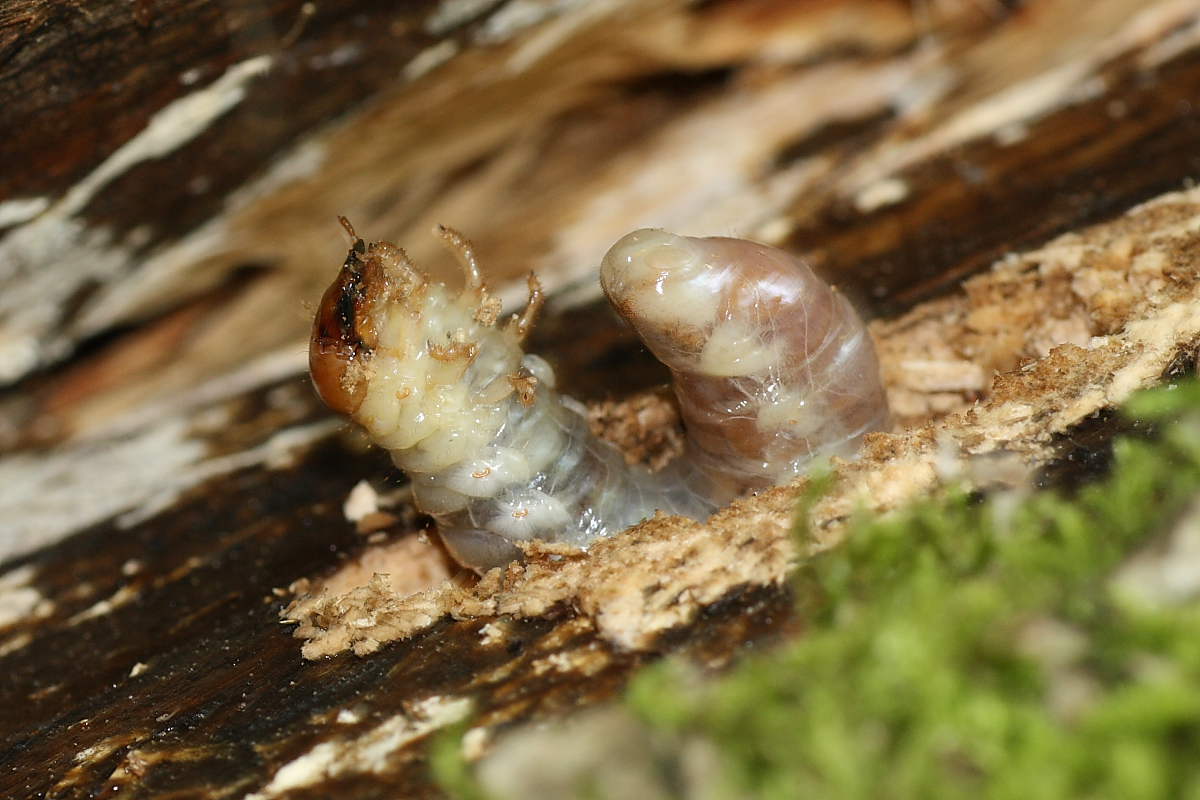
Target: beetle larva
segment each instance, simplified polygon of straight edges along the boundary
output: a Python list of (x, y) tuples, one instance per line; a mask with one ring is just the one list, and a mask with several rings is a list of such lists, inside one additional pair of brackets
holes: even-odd
[(888, 417), (870, 340), (851, 306), (800, 262), (773, 248), (733, 239), (694, 239), (648, 230), (626, 235), (605, 257), (601, 275), (606, 292), (655, 354), (672, 369), (689, 436), (686, 455), (656, 472), (627, 464), (615, 447), (592, 436), (579, 403), (555, 392), (555, 374), (545, 361), (520, 346), (543, 300), (536, 279), (530, 275), (530, 303), (523, 313), (501, 323), (499, 301), (488, 294), (470, 245), (451, 228), (437, 231), (462, 264), (466, 284), (459, 293), (428, 280), (399, 248), (385, 242), (365, 243), (343, 219), (354, 241), (338, 277), (321, 300), (310, 341), (310, 371), (325, 404), (358, 422), (411, 478), (416, 505), (435, 518), (448, 549), (464, 564), (483, 570), (521, 556), (513, 542), (537, 538), (581, 546), (634, 524), (657, 510), (701, 519), (742, 490), (788, 479), (816, 454), (849, 451), (866, 431), (881, 427)]

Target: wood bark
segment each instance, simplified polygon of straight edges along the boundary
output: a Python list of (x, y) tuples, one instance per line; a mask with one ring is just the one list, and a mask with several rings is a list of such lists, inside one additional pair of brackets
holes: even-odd
[[(498, 611), (465, 588), (409, 639), (381, 644), (373, 654), (308, 660), (280, 617), (301, 578), (315, 585), (378, 546), (416, 539), (424, 523), (400, 497), (381, 509), (391, 517), (361, 534), (342, 506), (362, 480), (386, 496), (402, 478), (314, 400), (303, 366), (311, 308), (345, 256), (338, 213), (371, 239), (393, 239), (438, 275), (454, 269), (428, 230), (441, 221), (473, 238), (492, 284), (515, 303), (532, 268), (554, 293), (532, 348), (554, 361), (565, 390), (587, 401), (624, 400), (664, 377), (600, 301), (594, 270), (610, 242), (639, 225), (755, 238), (801, 252), (872, 316), (900, 426), (844, 474), (889, 504), (926, 489), (892, 481), (906, 463), (915, 470), (942, 426), (968, 449), (1011, 448), (1048, 482), (1081, 481), (1100, 468), (1115, 426), (1107, 410), (1132, 387), (1190, 370), (1198, 343), (1189, 316), (1167, 321), (1164, 310), (1197, 302), (1197, 243), (1186, 230), (1200, 202), (1187, 188), (1200, 168), (1200, 10), (1190, 0), (1031, 0), (1025, 3), (814, 0), (535, 2), (508, 0), (337, 3), (147, 0), (126, 4), (16, 0), (0, 6), (0, 435), (0, 739), (2, 797), (436, 797), (422, 761), (429, 732), (474, 708), (474, 725), (487, 733), (609, 698), (645, 660), (678, 649), (714, 665), (735, 657), (743, 643), (794, 633), (779, 575), (721, 590), (719, 598), (635, 639), (616, 639), (598, 611), (568, 592), (536, 614)], [(795, 488), (727, 512), (720, 524), (772, 543)], [(1018, 401), (1031, 405), (1030, 421), (999, 421)], [(836, 521), (851, 501), (839, 496), (818, 512)], [(532, 592), (543, 585), (526, 576), (503, 590)]]

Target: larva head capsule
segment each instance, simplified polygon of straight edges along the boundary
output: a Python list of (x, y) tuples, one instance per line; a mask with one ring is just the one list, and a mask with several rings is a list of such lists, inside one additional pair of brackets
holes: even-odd
[(317, 311), (310, 342), (310, 369), (320, 397), (329, 405), (363, 427), (374, 442), (390, 452), (396, 464), (409, 473), (434, 473), (476, 455), (506, 422), (509, 397), (517, 391), (509, 379), (518, 376), (523, 355), (518, 343), (534, 309), (504, 325), (499, 325), (500, 303), (487, 292), (470, 246), (456, 231), (439, 226), (436, 231), (462, 264), (467, 279), (459, 292), (430, 280), (412, 264), (400, 248), (385, 242), (364, 243), (357, 236), (335, 281), (326, 292)]
[(423, 289), (425, 277), (414, 268), (402, 250), (386, 242), (374, 242), (369, 245), (357, 237), (347, 221), (340, 219), (355, 240), (336, 279), (325, 292), (317, 309), (310, 337), (309, 364), (314, 385), (323, 402), (337, 412), (353, 416), (362, 404), (367, 391), (368, 367), (379, 342), (379, 322), (387, 305)]

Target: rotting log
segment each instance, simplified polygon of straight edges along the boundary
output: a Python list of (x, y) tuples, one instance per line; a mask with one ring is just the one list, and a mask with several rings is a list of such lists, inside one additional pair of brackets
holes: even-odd
[[(927, 445), (948, 430), (968, 451), (1009, 450), (1063, 481), (1061, 459), (1085, 429), (1088, 464), (1101, 463), (1112, 425), (1104, 411), (1135, 385), (1190, 368), (1197, 342), (1186, 319), (1164, 326), (1163, 309), (1197, 300), (1194, 191), (1169, 196), (1140, 213), (1127, 210), (1182, 187), (1200, 171), (1200, 13), (1192, 1), (921, 4), (934, 18), (902, 2), (547, 3), (529, 18), (508, 2), (386, 4), (18, 3), (0, 9), (0, 796), (433, 795), (422, 765), (423, 738), (474, 701), (477, 726), (488, 732), (611, 696), (646, 658), (686, 649), (713, 666), (733, 657), (743, 642), (791, 633), (787, 596), (772, 579), (729, 588), (673, 625), (615, 639), (597, 607), (557, 597), (541, 614), (470, 613), (456, 588), (460, 619), (439, 618), (370, 655), (307, 661), (280, 615), (297, 580), (319, 581), (377, 546), (415, 539), (423, 524), (400, 499), (381, 528), (361, 533), (346, 519), (342, 504), (360, 479), (387, 493), (400, 479), (315, 402), (303, 374), (304, 303), (314, 301), (345, 253), (334, 215), (408, 247), (419, 261), (441, 267), (429, 227), (445, 221), (469, 233), (500, 290), (520, 291), (518, 277), (535, 267), (557, 294), (536, 343), (558, 366), (563, 384), (586, 400), (623, 399), (663, 377), (595, 299), (593, 268), (610, 241), (650, 223), (695, 234), (738, 233), (802, 251), (878, 318), (874, 326), (903, 428), (846, 475), (875, 490), (898, 486), (896, 474), (931, 477)], [(751, 540), (775, 541), (792, 496), (780, 489), (770, 503), (771, 526), (745, 530)], [(1123, 344), (1162, 347), (1140, 372), (1115, 361)], [(721, 525), (764, 524), (754, 503), (726, 512)], [(834, 542), (839, 499), (821, 508)], [(905, 481), (894, 502), (929, 483)]]

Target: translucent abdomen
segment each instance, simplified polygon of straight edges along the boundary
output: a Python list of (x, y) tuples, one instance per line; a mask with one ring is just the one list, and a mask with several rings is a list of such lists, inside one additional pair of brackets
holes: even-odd
[(887, 426), (888, 410), (872, 342), (863, 322), (843, 295), (817, 277), (805, 263), (778, 248), (738, 239), (684, 237), (657, 230), (639, 230), (625, 236), (611, 248), (602, 263), (601, 282), (611, 302), (659, 360), (669, 367), (687, 431), (690, 455), (716, 484), (732, 484), (734, 491), (778, 484), (802, 472), (814, 457), (854, 452), (864, 434)]

